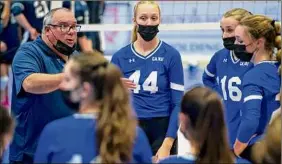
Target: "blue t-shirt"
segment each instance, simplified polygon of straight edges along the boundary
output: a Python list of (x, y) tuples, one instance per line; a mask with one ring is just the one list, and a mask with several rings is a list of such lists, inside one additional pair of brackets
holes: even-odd
[(35, 40), (25, 43), (20, 47), (15, 56), (13, 63), (12, 62), (13, 80), (12, 99), (11, 108), (12, 112), (16, 119), (17, 124), (13, 141), (10, 148), (10, 160), (17, 161), (21, 161), (24, 153), (32, 157), (35, 151), (40, 133), (46, 124), (56, 119), (64, 117), (72, 114), (72, 110), (65, 103), (63, 97), (62, 92), (59, 90), (44, 94), (34, 94), (25, 92), (22, 85), (25, 78), (34, 73), (57, 74), (62, 72), (64, 65), (64, 61), (49, 48), (40, 36)]
[[(95, 116), (92, 114), (74, 114), (74, 115), (54, 121), (46, 126), (41, 135), (38, 146), (35, 156), (34, 162), (37, 163), (88, 163), (92, 162), (96, 159), (99, 154), (99, 149), (97, 146), (96, 131), (95, 131), (97, 123)], [(135, 143), (133, 149), (133, 162), (142, 163), (151, 163), (152, 152), (147, 138), (145, 134), (141, 128), (137, 127), (136, 132), (136, 138)], [(113, 135), (108, 137), (114, 137)]]
[(224, 48), (214, 54), (206, 68), (203, 74), (203, 81), (204, 85), (210, 88), (219, 93), (222, 97), (224, 103), (225, 109), (224, 116), (225, 114), (225, 119), (227, 127), (230, 144), (230, 148), (233, 148), (236, 139), (237, 133), (240, 123), (240, 111), (242, 108), (242, 99), (243, 101), (242, 93), (243, 85), (242, 87), (243, 82), (243, 78), (244, 74), (252, 68), (253, 64), (249, 62), (243, 62), (238, 59), (235, 59), (232, 51), (230, 51)]
[(180, 53), (176, 49), (161, 40), (158, 46), (151, 53), (146, 56), (140, 55), (134, 48), (133, 44), (130, 44), (116, 52), (113, 56), (111, 62), (118, 66), (121, 70), (125, 77), (133, 81), (138, 86), (133, 91), (133, 105), (139, 119), (147, 119), (161, 117), (170, 117), (169, 127), (166, 136), (175, 138), (178, 127), (177, 115), (180, 108), (180, 104), (184, 90), (184, 85), (183, 68)]

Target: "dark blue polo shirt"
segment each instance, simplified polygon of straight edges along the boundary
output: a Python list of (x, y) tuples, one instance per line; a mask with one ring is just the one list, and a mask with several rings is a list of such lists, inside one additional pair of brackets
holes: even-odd
[(39, 36), (36, 40), (25, 43), (20, 47), (16, 54), (12, 64), (13, 78), (12, 103), (11, 105), (13, 114), (16, 118), (17, 124), (13, 141), (10, 148), (10, 161), (22, 161), (23, 154), (33, 157), (37, 146), (38, 140), (42, 130), (46, 124), (56, 119), (71, 115), (73, 111), (64, 103), (63, 99), (62, 92), (58, 90), (45, 94), (33, 94), (25, 92), (22, 86), (22, 84), (25, 78), (34, 73), (56, 74), (62, 72), (65, 62), (48, 47)]

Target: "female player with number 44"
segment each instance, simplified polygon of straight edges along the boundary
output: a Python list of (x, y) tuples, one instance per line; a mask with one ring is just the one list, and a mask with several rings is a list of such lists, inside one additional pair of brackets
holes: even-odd
[(159, 32), (158, 28), (161, 19), (160, 14), (160, 7), (156, 2), (150, 1), (140, 1), (135, 5), (133, 23), (134, 21), (134, 28), (132, 34), (132, 43), (124, 47), (114, 54), (111, 62), (117, 65), (121, 70), (126, 78), (134, 82), (136, 86), (133, 90), (133, 105), (139, 121), (140, 126), (145, 132), (149, 140), (153, 152), (156, 156), (156, 160), (163, 158), (175, 153), (173, 144), (177, 134), (178, 125), (177, 114), (179, 111), (181, 99), (183, 95), (184, 89), (183, 68), (180, 53), (174, 48), (158, 38), (157, 33)]

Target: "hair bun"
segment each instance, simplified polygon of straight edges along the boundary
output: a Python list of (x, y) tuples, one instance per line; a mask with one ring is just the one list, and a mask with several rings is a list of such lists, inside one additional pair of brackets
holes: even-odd
[(275, 46), (277, 49), (281, 49), (281, 36), (279, 35), (275, 37)]
[(272, 20), (271, 23), (272, 26), (275, 27), (275, 20)]

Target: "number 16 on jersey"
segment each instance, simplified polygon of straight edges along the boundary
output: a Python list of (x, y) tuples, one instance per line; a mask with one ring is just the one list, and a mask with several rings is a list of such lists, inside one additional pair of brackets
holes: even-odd
[[(227, 76), (225, 76), (220, 80), (222, 91), (222, 92), (224, 100), (227, 100), (227, 98), (229, 95), (229, 98), (233, 101), (240, 101), (242, 96), (242, 92), (241, 91), (238, 87), (240, 84), (241, 86), (241, 81), (239, 77), (232, 77), (228, 80), (227, 80)], [(227, 94), (226, 89), (226, 80), (227, 82), (228, 95)]]
[[(157, 79), (158, 75), (157, 71), (152, 71), (146, 79), (143, 84), (142, 87), (144, 91), (148, 91), (152, 94), (157, 92), (158, 90), (157, 83)], [(135, 89), (132, 91), (135, 93), (139, 93), (140, 89), (141, 91), (141, 86), (139, 84), (140, 77), (141, 73), (140, 70), (136, 70), (129, 78), (129, 80), (133, 81), (133, 83), (137, 84)]]

